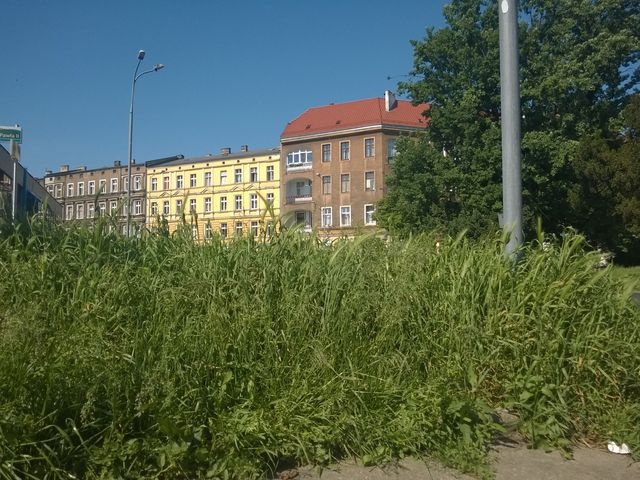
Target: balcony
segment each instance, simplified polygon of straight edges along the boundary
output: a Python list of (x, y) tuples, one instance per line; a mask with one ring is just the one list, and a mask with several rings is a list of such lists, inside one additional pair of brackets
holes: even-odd
[(294, 180), (287, 182), (285, 189), (286, 204), (290, 205), (293, 204), (307, 203), (312, 201), (312, 181), (307, 179), (302, 180)]

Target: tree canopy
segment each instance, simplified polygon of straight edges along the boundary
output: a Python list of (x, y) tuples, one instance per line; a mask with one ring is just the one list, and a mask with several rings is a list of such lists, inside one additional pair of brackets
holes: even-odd
[[(501, 171), (498, 0), (454, 0), (443, 10), (447, 26), (438, 30), (429, 28), (423, 40), (413, 41), (414, 63), (410, 81), (400, 84), (400, 89), (416, 103), (431, 103), (429, 131), (415, 142), (400, 142), (393, 172), (388, 180), (389, 192), (378, 207), (378, 219), (382, 225), (401, 233), (435, 227), (449, 231), (463, 226), (475, 234), (497, 226), (497, 215), (502, 209)], [(573, 216), (572, 206), (576, 205), (577, 158), (584, 138), (613, 138), (620, 123), (619, 114), (640, 84), (640, 3), (636, 0), (521, 0), (519, 4), (519, 44), (521, 81), (523, 192), (524, 225), (533, 227), (535, 217), (541, 217), (545, 230), (555, 232), (569, 225), (582, 229)]]

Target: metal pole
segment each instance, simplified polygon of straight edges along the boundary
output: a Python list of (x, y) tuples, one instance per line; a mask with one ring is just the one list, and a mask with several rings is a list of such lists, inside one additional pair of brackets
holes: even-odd
[(12, 189), (12, 219), (15, 224), (17, 214), (17, 169), (18, 159), (13, 156), (13, 153), (15, 150), (14, 140), (10, 140), (10, 154), (13, 161), (13, 166)]
[(521, 148), (520, 105), (518, 42), (517, 0), (499, 0), (499, 29), (501, 100), (502, 165), (503, 179), (503, 207), (504, 227), (505, 231), (510, 237), (504, 252), (505, 256), (512, 257), (523, 241), (522, 224)]
[(126, 225), (127, 229), (127, 236), (130, 236), (131, 232), (131, 182), (132, 160), (132, 149), (133, 127), (133, 113), (134, 105), (135, 87), (137, 79), (137, 73), (142, 59), (139, 54), (138, 62), (133, 76), (131, 94), (131, 98), (129, 114), (129, 128), (128, 151), (127, 195), (126, 199), (127, 217)]

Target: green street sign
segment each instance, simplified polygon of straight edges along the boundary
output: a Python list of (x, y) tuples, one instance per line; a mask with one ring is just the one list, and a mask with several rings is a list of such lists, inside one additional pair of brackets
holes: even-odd
[(0, 126), (0, 141), (10, 141), (12, 140), (20, 144), (22, 141), (22, 131), (21, 127), (9, 126)]

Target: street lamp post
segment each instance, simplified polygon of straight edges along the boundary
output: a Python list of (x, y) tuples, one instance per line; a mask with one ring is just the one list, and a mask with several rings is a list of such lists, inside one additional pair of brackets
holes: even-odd
[(129, 129), (128, 152), (127, 197), (126, 205), (127, 207), (127, 236), (131, 236), (131, 211), (132, 169), (132, 153), (133, 131), (133, 116), (134, 106), (135, 88), (137, 80), (145, 74), (152, 73), (164, 68), (164, 64), (157, 64), (151, 69), (138, 74), (138, 70), (141, 63), (145, 56), (145, 51), (141, 49), (138, 53), (138, 62), (133, 77), (131, 93), (131, 100), (129, 114)]

